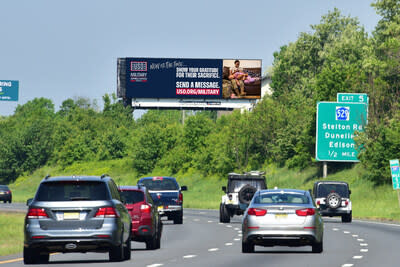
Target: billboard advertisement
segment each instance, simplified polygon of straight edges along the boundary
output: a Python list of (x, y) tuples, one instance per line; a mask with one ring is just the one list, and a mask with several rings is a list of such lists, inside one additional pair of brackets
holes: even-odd
[(261, 60), (213, 59), (193, 59), (171, 58), (118, 58), (118, 96), (127, 99), (173, 99), (176, 101), (194, 100), (192, 101), (206, 100), (208, 101), (217, 100), (237, 102), (241, 100), (246, 101), (253, 100), (261, 98)]
[(18, 101), (19, 81), (13, 80), (0, 80), (0, 101)]

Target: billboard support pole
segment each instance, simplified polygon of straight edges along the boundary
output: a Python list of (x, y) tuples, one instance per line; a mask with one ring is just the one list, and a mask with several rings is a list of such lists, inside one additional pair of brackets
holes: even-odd
[(328, 169), (327, 166), (327, 161), (323, 161), (323, 178), (326, 178), (327, 176)]
[(397, 191), (398, 198), (399, 204), (399, 208), (400, 206), (400, 191), (398, 188)]
[(186, 110), (182, 109), (182, 125), (184, 125), (185, 119), (185, 111)]

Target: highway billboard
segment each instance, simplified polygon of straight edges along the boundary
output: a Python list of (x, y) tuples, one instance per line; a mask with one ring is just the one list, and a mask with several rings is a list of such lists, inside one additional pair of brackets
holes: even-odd
[(216, 108), (228, 108), (243, 104), (252, 103), (261, 98), (261, 60), (255, 59), (204, 59), (160, 58), (118, 58), (117, 67), (118, 77), (117, 94), (120, 98), (131, 100), (135, 107), (145, 107), (147, 102), (159, 107), (169, 106), (176, 107), (183, 107), (196, 106)]

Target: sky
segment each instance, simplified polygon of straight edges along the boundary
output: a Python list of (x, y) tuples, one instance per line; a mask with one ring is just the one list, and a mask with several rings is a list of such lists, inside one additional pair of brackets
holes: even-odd
[(273, 53), (279, 51), (280, 47), (296, 41), (301, 32), (313, 33), (310, 25), (319, 24), (322, 16), (337, 7), (343, 15), (357, 18), (368, 33), (372, 32), (380, 18), (370, 5), (374, 0), (249, 0), (245, 1), (229, 0), (202, 0), (198, 1), (178, 0), (146, 0), (140, 1), (127, 0), (0, 0), (0, 80), (19, 80), (19, 101), (0, 101), (0, 117), (14, 114), (16, 107), (39, 97), (51, 99), (57, 111), (63, 101), (69, 98), (76, 99), (82, 97), (95, 101), (102, 107), (102, 95), (116, 93), (117, 79), (117, 58), (126, 57), (231, 59), (261, 59), (264, 72), (273, 62)]

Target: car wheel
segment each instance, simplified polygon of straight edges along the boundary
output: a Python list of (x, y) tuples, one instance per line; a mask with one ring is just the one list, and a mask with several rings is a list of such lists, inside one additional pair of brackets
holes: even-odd
[(121, 244), (117, 246), (112, 246), (109, 252), (109, 260), (113, 262), (122, 261), (124, 260), (124, 244), (121, 239)]
[(230, 216), (229, 211), (225, 204), (221, 204), (220, 207), (220, 222), (225, 223), (230, 223)]
[(248, 241), (249, 242), (243, 242), (242, 240), (242, 253), (252, 253), (254, 252), (254, 248), (255, 246), (252, 242)]
[(39, 262), (43, 264), (45, 264), (49, 262), (49, 253), (42, 253), (40, 254), (39, 252)]
[(40, 259), (40, 255), (36, 249), (28, 248), (24, 247), (23, 252), (23, 258), (24, 264), (34, 264), (39, 263)]
[(326, 200), (327, 204), (330, 208), (335, 209), (341, 206), (341, 198), (339, 194), (334, 192), (329, 194), (328, 193)]
[(182, 212), (177, 212), (174, 216), (173, 218), (174, 224), (182, 224), (183, 222), (183, 212), (181, 211)]
[(348, 223), (352, 222), (352, 212), (349, 213), (351, 214), (342, 215), (342, 222), (344, 223)]
[(125, 260), (130, 260), (131, 258), (131, 236), (130, 234), (125, 244), (124, 250), (124, 254)]
[(315, 253), (322, 253), (323, 249), (323, 241), (319, 242), (317, 242), (312, 245), (312, 252)]
[(244, 185), (240, 190), (238, 194), (239, 200), (241, 203), (248, 204), (250, 203), (253, 197), (253, 196), (257, 190), (256, 188), (250, 185)]
[(145, 243), (146, 243), (146, 250), (152, 250), (156, 249), (157, 245), (157, 235), (152, 236), (151, 238), (147, 239)]

